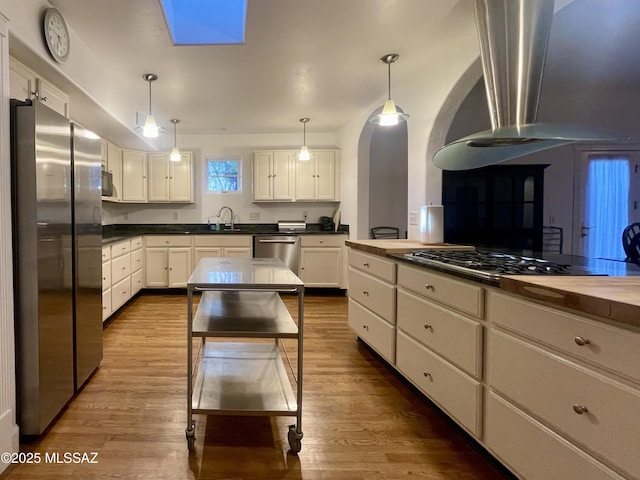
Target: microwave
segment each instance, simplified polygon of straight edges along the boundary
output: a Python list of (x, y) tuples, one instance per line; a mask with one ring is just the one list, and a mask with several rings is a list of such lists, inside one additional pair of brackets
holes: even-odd
[(102, 170), (102, 196), (111, 197), (113, 196), (113, 182), (112, 173)]

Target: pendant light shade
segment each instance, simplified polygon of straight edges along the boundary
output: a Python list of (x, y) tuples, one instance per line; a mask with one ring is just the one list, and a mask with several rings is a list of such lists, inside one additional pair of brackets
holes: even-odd
[(159, 129), (155, 120), (152, 114), (151, 104), (152, 106), (151, 97), (151, 83), (159, 78), (157, 75), (152, 73), (143, 74), (143, 79), (149, 83), (149, 114), (147, 115), (145, 123), (143, 127), (143, 136), (153, 138), (158, 137)]
[(181, 121), (177, 119), (171, 119), (170, 122), (173, 123), (174, 127), (174, 146), (170, 154), (170, 161), (174, 162), (178, 162), (181, 161), (181, 154), (177, 146), (177, 124)]
[(369, 119), (369, 122), (382, 126), (391, 126), (396, 125), (401, 122), (406, 121), (409, 115), (403, 112), (398, 111), (394, 101), (391, 98), (391, 64), (395, 62), (400, 56), (397, 54), (393, 53), (382, 56), (379, 60), (388, 65), (388, 99), (384, 105), (381, 113), (372, 115)]
[(298, 157), (299, 161), (306, 161), (310, 160), (310, 154), (308, 148), (306, 144), (306, 125), (311, 119), (306, 117), (299, 120), (303, 125), (303, 144), (300, 150)]

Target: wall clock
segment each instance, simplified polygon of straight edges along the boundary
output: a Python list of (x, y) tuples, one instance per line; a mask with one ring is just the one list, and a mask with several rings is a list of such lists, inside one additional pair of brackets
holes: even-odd
[(56, 8), (48, 8), (44, 14), (43, 29), (46, 45), (53, 59), (60, 63), (65, 62), (69, 56), (70, 50), (70, 42), (69, 33), (64, 19), (61, 13)]

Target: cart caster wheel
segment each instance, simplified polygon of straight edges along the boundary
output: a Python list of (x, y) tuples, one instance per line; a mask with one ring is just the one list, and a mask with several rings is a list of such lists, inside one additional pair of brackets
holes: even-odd
[(188, 448), (189, 451), (193, 451), (195, 447), (195, 431), (192, 427), (192, 429), (187, 429), (185, 432), (187, 440)]
[(301, 440), (303, 436), (303, 432), (298, 432), (295, 425), (289, 425), (288, 440), (290, 446), (290, 450), (295, 453), (299, 453), (301, 450)]

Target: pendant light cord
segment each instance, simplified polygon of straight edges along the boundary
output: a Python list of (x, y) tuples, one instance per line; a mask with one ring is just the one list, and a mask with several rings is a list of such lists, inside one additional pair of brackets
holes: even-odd
[(388, 65), (388, 99), (391, 100), (391, 62), (389, 62)]
[(152, 115), (152, 111), (151, 96), (151, 85), (152, 81), (150, 80), (148, 80), (149, 86), (149, 115)]

